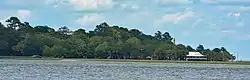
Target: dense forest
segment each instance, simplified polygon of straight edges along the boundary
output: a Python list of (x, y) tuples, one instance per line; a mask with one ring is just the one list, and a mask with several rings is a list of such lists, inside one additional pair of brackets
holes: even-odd
[(139, 30), (135, 29), (128, 29), (123, 27), (115, 26), (111, 26), (104, 22), (99, 25), (92, 31), (87, 32), (83, 29), (72, 31), (66, 26), (60, 28), (56, 30), (50, 27), (46, 26), (32, 26), (27, 22), (22, 22), (16, 17), (11, 17), (6, 20), (6, 25), (0, 23), (0, 56), (25, 56), (40, 55), (45, 57), (66, 58), (82, 58), (117, 59), (144, 59), (149, 56), (157, 60), (184, 60), (185, 56), (190, 51), (197, 51), (203, 54), (208, 56), (208, 60), (213, 61), (221, 61), (234, 60), (236, 57), (229, 53), (224, 47), (211, 49), (206, 49), (201, 45), (194, 49), (190, 46), (186, 46), (182, 44), (174, 44), (174, 38), (167, 32), (162, 32), (158, 31), (153, 35), (147, 35)]

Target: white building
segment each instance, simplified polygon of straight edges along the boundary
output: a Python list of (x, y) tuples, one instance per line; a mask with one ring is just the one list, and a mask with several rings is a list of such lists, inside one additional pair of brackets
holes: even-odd
[(186, 57), (186, 61), (191, 60), (207, 60), (207, 56), (203, 55), (199, 52), (189, 52), (188, 56), (187, 54)]

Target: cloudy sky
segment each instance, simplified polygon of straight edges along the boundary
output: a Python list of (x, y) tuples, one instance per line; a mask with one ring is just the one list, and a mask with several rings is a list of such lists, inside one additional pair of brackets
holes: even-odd
[(56, 28), (56, 29), (63, 26), (68, 26), (70, 29), (75, 30), (79, 28), (83, 28), (87, 30), (93, 30), (96, 25), (101, 23), (106, 22), (111, 25), (117, 25), (129, 28), (135, 28), (140, 30), (147, 34), (153, 34), (158, 30), (163, 32), (166, 31), (170, 32), (172, 36), (176, 38), (177, 43), (181, 43), (195, 47), (201, 44), (205, 46), (205, 48), (211, 48), (225, 46), (229, 51), (235, 55), (239, 52), (241, 60), (250, 60), (250, 0), (0, 0), (0, 21), (2, 22), (11, 16), (15, 16), (19, 17), (23, 21), (30, 22), (33, 26), (38, 25), (47, 25)]

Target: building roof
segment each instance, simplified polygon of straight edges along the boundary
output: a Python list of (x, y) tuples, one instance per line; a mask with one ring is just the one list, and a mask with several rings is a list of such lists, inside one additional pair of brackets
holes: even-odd
[(199, 52), (188, 52), (190, 53), (186, 56), (205, 56), (203, 55)]

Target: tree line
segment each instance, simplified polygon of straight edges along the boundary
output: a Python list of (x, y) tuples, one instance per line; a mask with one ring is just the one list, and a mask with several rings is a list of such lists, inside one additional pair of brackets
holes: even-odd
[(135, 29), (128, 29), (123, 27), (115, 26), (111, 26), (104, 22), (96, 26), (94, 30), (88, 32), (83, 29), (79, 29), (72, 32), (68, 27), (64, 26), (56, 30), (50, 27), (46, 26), (32, 26), (27, 22), (22, 22), (16, 17), (11, 17), (6, 20), (6, 25), (0, 23), (0, 56), (25, 56), (40, 55), (45, 57), (49, 57), (62, 58), (60, 57), (69, 58), (82, 58), (115, 59), (146, 59), (148, 56), (156, 60), (184, 60), (187, 53), (193, 51), (197, 51), (203, 54), (208, 56), (208, 60), (213, 61), (221, 61), (234, 60), (236, 57), (229, 53), (224, 47), (211, 49), (213, 50), (203, 48), (203, 45), (200, 45), (195, 49), (190, 46), (186, 46), (182, 44), (174, 44), (174, 38), (168, 32), (164, 32), (158, 31), (153, 35), (149, 35), (145, 34), (139, 30)]

